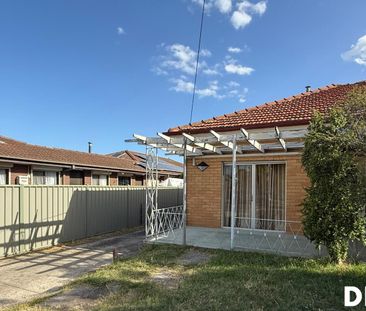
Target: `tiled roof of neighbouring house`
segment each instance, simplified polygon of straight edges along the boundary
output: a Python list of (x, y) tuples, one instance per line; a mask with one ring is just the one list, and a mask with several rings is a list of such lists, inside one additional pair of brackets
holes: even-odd
[[(179, 174), (183, 172), (183, 163), (167, 158), (159, 156), (158, 161), (158, 168), (159, 172), (171, 172)], [(123, 150), (121, 151), (109, 154), (107, 155), (120, 158), (126, 158), (133, 159), (137, 163), (143, 167), (146, 167), (146, 155), (142, 153), (134, 151), (127, 150)]]
[(47, 147), (29, 144), (6, 137), (0, 135), (0, 158), (7, 159), (29, 161), (52, 164), (65, 165), (73, 165), (83, 167), (115, 170), (120, 171), (145, 172), (144, 168), (136, 164), (136, 162), (130, 159), (120, 158), (115, 158), (108, 156), (91, 153), (82, 152), (56, 148)]
[(344, 98), (355, 86), (362, 86), (366, 87), (366, 81), (361, 81), (353, 84), (331, 85), (283, 99), (242, 110), (205, 120), (169, 129), (165, 134), (169, 135), (180, 134), (183, 132), (190, 133), (202, 133), (210, 131), (208, 130), (225, 131), (236, 130), (241, 128), (250, 129), (280, 126), (305, 125), (309, 123), (315, 110), (325, 114), (335, 105)]

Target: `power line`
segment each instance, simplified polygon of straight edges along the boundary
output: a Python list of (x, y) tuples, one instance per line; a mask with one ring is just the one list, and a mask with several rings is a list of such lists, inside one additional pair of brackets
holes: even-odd
[(199, 61), (201, 46), (202, 35), (204, 16), (205, 10), (205, 6), (206, 0), (203, 0), (202, 9), (201, 21), (200, 26), (199, 38), (197, 54), (196, 63), (195, 73), (192, 98), (191, 106), (190, 119), (189, 123), (193, 122), (192, 121), (193, 113), (195, 98), (196, 89), (197, 79), (198, 73)]

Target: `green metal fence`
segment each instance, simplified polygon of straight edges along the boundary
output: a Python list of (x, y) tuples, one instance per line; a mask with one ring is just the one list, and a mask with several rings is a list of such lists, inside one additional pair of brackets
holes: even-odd
[[(90, 186), (15, 186), (0, 186), (0, 256), (7, 256), (21, 253), (36, 249), (93, 236), (100, 234), (143, 225), (145, 220), (145, 187)], [(158, 200), (160, 208), (182, 205), (183, 193), (181, 188), (160, 188)]]

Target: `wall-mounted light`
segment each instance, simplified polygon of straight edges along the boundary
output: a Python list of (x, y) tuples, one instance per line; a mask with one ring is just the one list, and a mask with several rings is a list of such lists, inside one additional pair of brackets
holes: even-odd
[(209, 166), (208, 164), (204, 162), (200, 162), (197, 166), (197, 168), (201, 171), (202, 171), (206, 170)]

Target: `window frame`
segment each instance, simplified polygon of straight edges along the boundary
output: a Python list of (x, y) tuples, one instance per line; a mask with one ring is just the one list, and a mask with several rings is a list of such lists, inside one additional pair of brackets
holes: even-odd
[[(131, 186), (131, 182), (132, 178), (131, 176), (118, 176), (117, 178), (118, 186), (123, 186), (128, 187), (126, 186)], [(125, 185), (121, 185), (119, 181), (120, 181), (120, 178), (124, 179), (128, 179), (129, 183)]]
[[(248, 162), (238, 161), (236, 164), (237, 167), (242, 165), (250, 165), (252, 172), (252, 203), (251, 210), (253, 216), (253, 210), (255, 213), (256, 203), (256, 165), (277, 164), (284, 164), (285, 166), (284, 199), (285, 197), (284, 212), (284, 217), (283, 221), (285, 222), (285, 226), (284, 230), (274, 230), (253, 228), (249, 228), (235, 227), (235, 230), (257, 231), (272, 232), (277, 232), (281, 233), (286, 232), (287, 214), (287, 174), (288, 172), (287, 161), (283, 160), (271, 160), (267, 161), (246, 161)], [(232, 166), (232, 162), (222, 162), (221, 173), (221, 227), (227, 229), (232, 228), (224, 225), (224, 198), (223, 194), (224, 192), (224, 168), (228, 166)], [(252, 220), (257, 218), (252, 216)]]
[[(60, 184), (60, 172), (58, 171), (50, 170), (32, 169), (31, 183), (32, 185), (41, 186), (59, 186)], [(53, 185), (47, 184), (45, 182), (46, 174), (46, 172), (51, 172), (56, 174), (56, 184), (51, 184)], [(43, 182), (45, 183), (40, 184), (35, 184), (34, 181), (34, 174), (35, 172), (39, 172), (43, 173)]]
[[(95, 173), (91, 174), (91, 185), (94, 186), (109, 186), (110, 182), (110, 179), (108, 174), (93, 174)], [(105, 176), (107, 181), (107, 184), (105, 185), (100, 185), (100, 176)], [(94, 184), (94, 177), (98, 177), (98, 184)]]
[(5, 173), (5, 184), (0, 184), (0, 186), (5, 186), (10, 184), (9, 181), (10, 181), (10, 177), (9, 175), (10, 169), (0, 167), (0, 171), (4, 171)]

